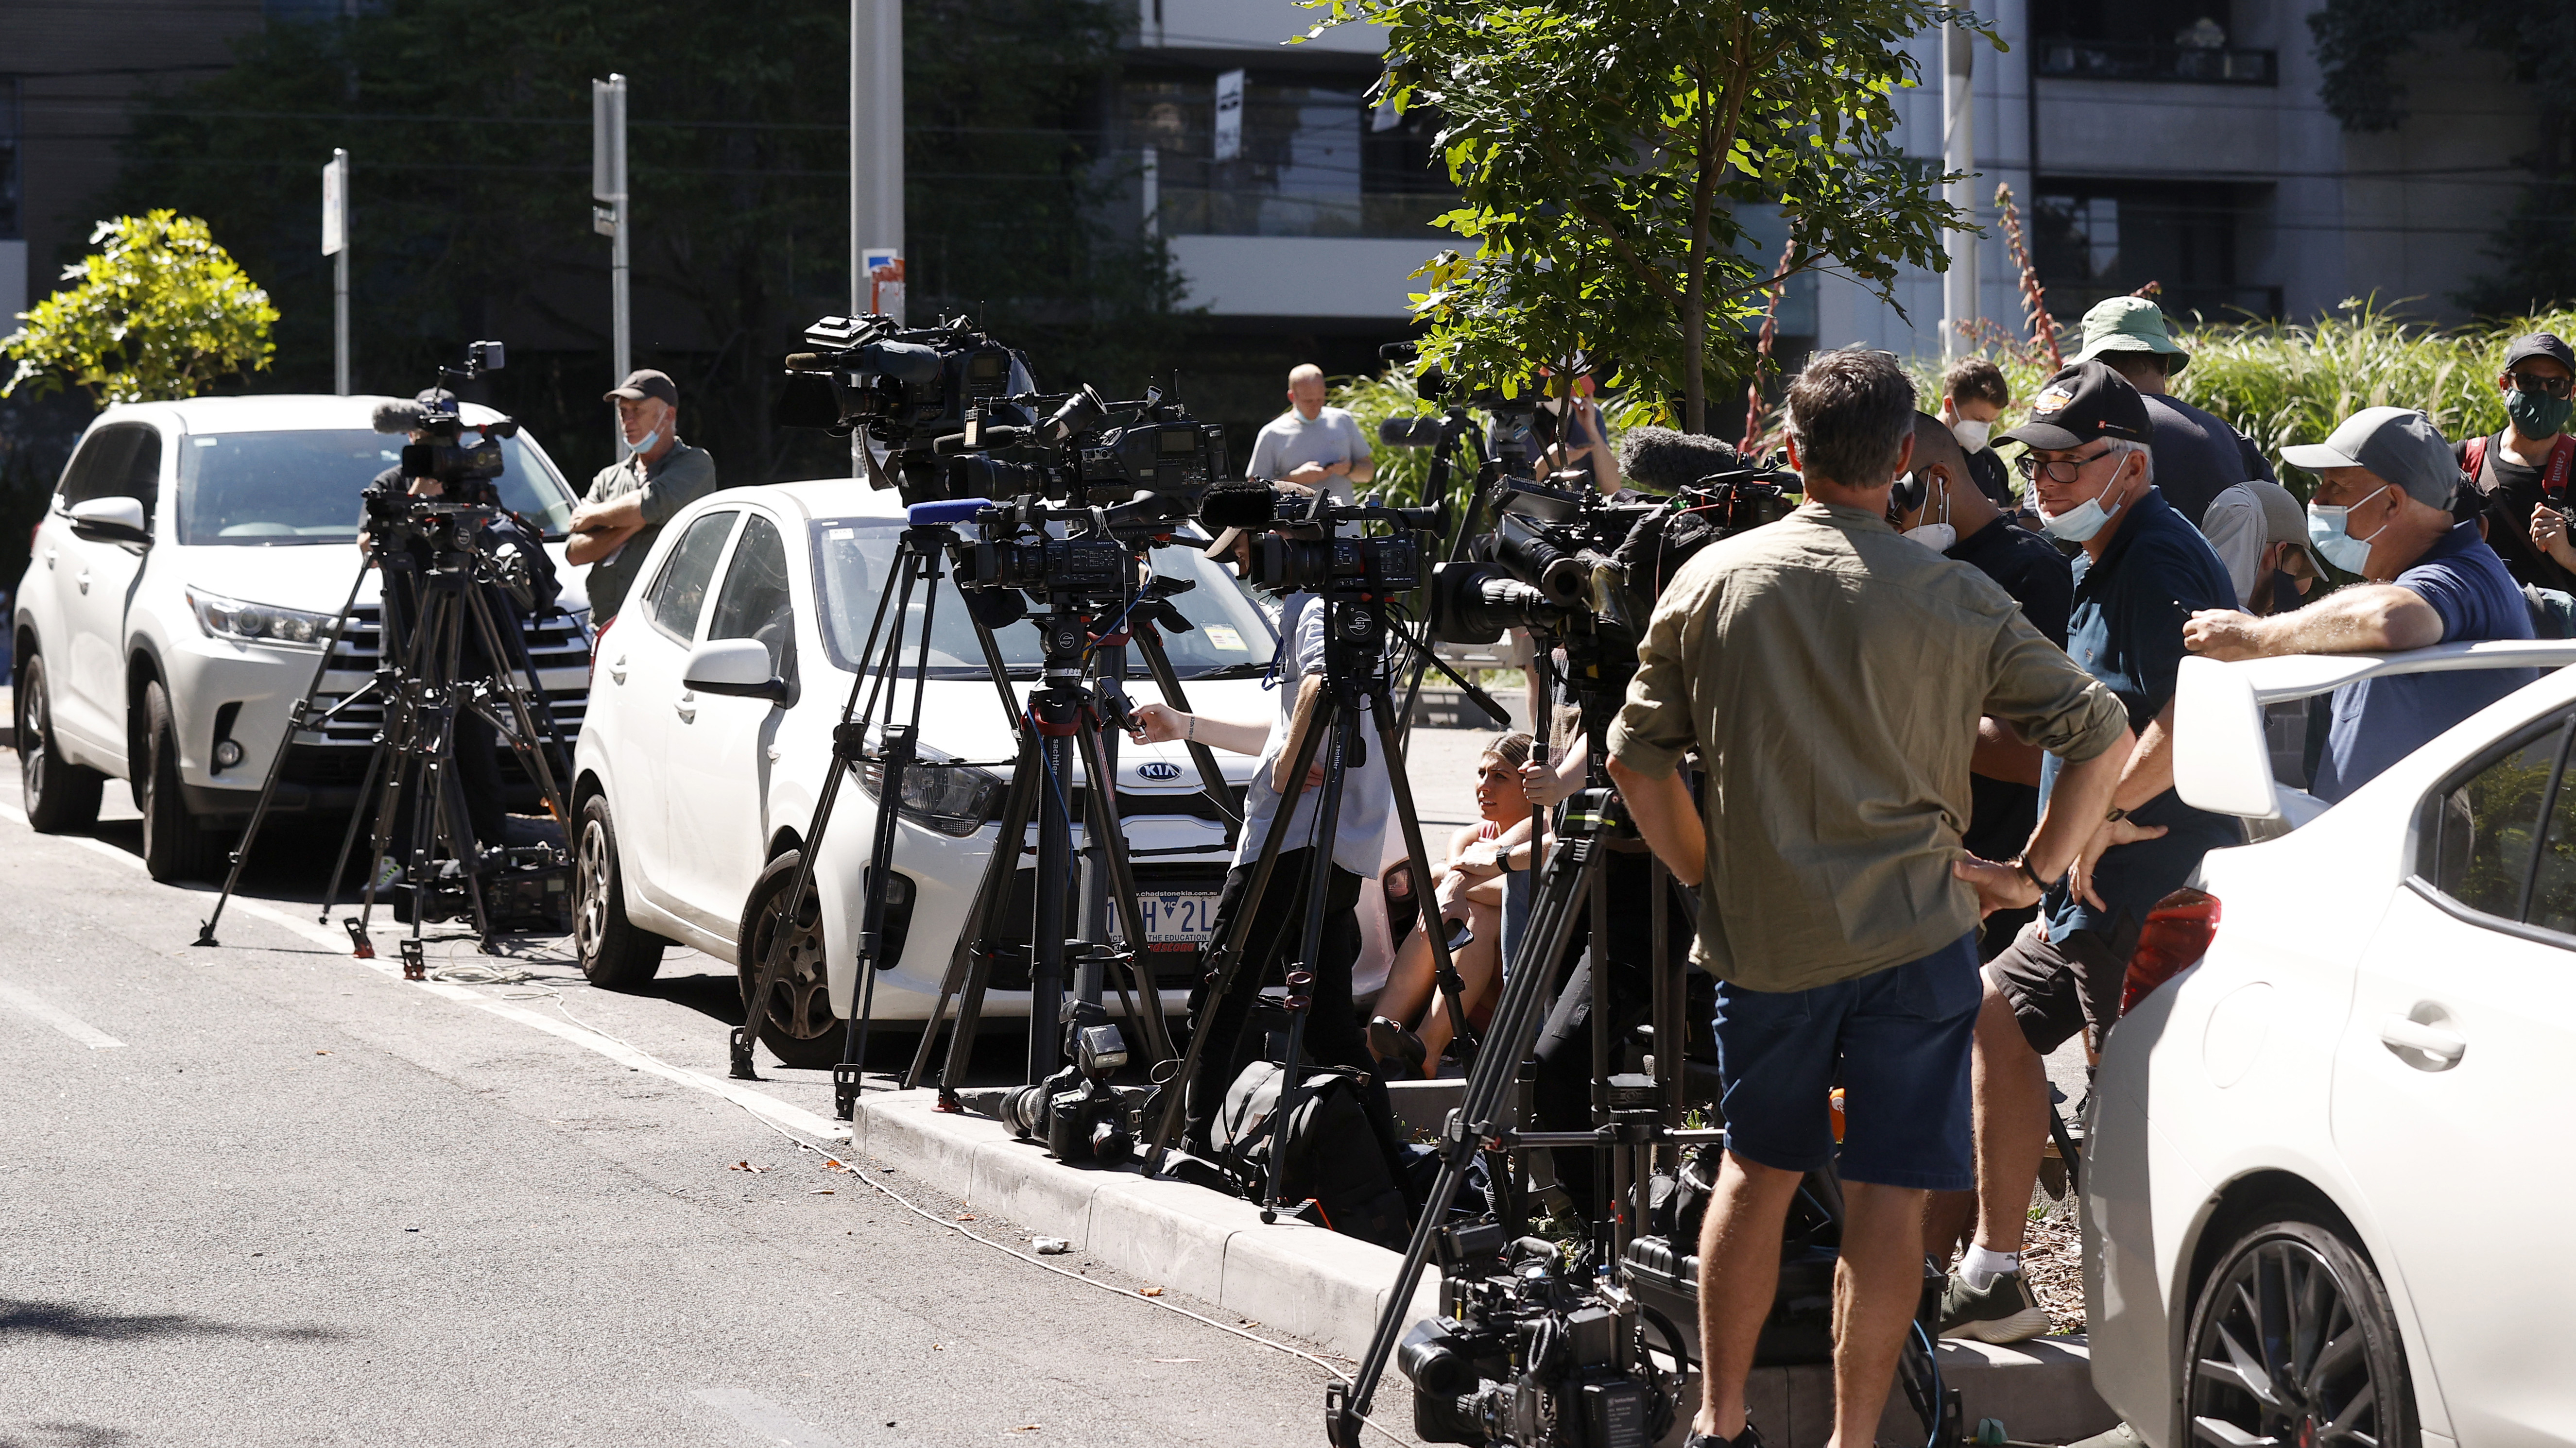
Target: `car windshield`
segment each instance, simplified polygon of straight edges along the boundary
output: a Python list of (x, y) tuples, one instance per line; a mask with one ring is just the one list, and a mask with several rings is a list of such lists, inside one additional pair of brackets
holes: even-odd
[[(1184, 543), (1154, 548), (1151, 563), (1158, 577), (1189, 580), (1196, 585), (1172, 600), (1194, 626), (1186, 632), (1162, 631), (1175, 673), (1183, 680), (1257, 676), (1266, 671), (1274, 653), (1276, 635), (1266, 615), (1227, 569), (1204, 558), (1196, 545)], [(835, 661), (842, 669), (858, 670), (882, 589), (892, 577), (903, 519), (865, 518), (818, 521), (813, 526), (818, 593), (824, 601), (823, 634)], [(944, 567), (927, 662), (934, 677), (983, 677), (985, 669), (974, 627), (951, 575)], [(997, 629), (995, 639), (1014, 675), (1034, 676), (1042, 660), (1037, 629), (1023, 623)], [(1128, 678), (1150, 676), (1139, 651), (1130, 649)], [(914, 600), (906, 636), (917, 639), (924, 600)], [(918, 661), (907, 649), (906, 668)]]
[[(179, 485), (180, 541), (191, 546), (254, 546), (351, 542), (359, 530), (362, 488), (399, 459), (403, 435), (351, 429), (193, 434), (182, 441)], [(524, 435), (501, 442), (505, 470), (496, 483), (504, 505), (540, 524), (551, 540), (565, 534), (574, 500), (542, 450)]]

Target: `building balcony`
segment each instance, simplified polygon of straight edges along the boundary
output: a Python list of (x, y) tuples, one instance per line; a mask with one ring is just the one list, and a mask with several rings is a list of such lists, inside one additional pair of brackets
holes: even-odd
[(1410, 315), (1410, 294), (1421, 286), (1410, 277), (1443, 246), (1440, 238), (1429, 233), (1413, 239), (1344, 236), (1192, 235), (1166, 235), (1167, 245), (1185, 285), (1187, 304), (1206, 308), (1211, 315), (1400, 321)]
[(2200, 85), (2278, 86), (2277, 54), (2271, 50), (2056, 38), (2034, 39), (2033, 71), (2037, 77), (2182, 83)]

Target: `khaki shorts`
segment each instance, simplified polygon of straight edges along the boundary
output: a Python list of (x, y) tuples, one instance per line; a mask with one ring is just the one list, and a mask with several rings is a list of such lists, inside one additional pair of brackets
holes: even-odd
[(2062, 942), (2051, 942), (2044, 919), (2026, 925), (2007, 948), (1985, 965), (1986, 974), (2010, 1005), (2025, 1036), (2033, 1048), (2045, 1057), (2089, 1025), (2096, 1050), (2116, 1019), (2124, 983), (2126, 957), (2089, 929), (2070, 932)]

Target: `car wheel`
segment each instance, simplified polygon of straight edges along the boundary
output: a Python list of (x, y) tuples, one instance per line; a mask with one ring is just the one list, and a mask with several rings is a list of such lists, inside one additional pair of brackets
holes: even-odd
[(52, 732), (47, 676), (41, 656), (31, 655), (25, 659), (15, 697), (14, 739), (21, 767), (22, 798), (31, 828), (45, 834), (86, 830), (95, 824), (101, 804), (105, 776), (98, 771), (64, 761)]
[(801, 851), (787, 851), (770, 862), (753, 884), (737, 937), (738, 984), (747, 1012), (760, 966), (774, 941), (786, 952), (785, 968), (772, 989), (761, 1040), (784, 1066), (807, 1069), (827, 1069), (841, 1061), (846, 1026), (834, 1013), (829, 997), (824, 934), (820, 924), (817, 892), (810, 886), (792, 927), (788, 926), (785, 902), (801, 864)]
[(2185, 1365), (2187, 1441), (2206, 1444), (2274, 1444), (2294, 1448), (2415, 1448), (2419, 1438), (2397, 1321), (2374, 1268), (2335, 1231), (2306, 1220), (2277, 1220), (2258, 1225), (2240, 1237), (2205, 1284), (2193, 1309)]
[(573, 932), (581, 971), (593, 985), (612, 990), (634, 990), (654, 978), (669, 940), (634, 926), (625, 909), (623, 873), (610, 809), (603, 795), (593, 794), (579, 811)]
[(143, 852), (148, 874), (158, 882), (219, 878), (227, 862), (214, 833), (200, 824), (187, 808), (182, 790), (174, 717), (162, 685), (156, 681), (145, 686), (146, 756), (137, 775), (143, 782), (139, 803), (143, 817)]

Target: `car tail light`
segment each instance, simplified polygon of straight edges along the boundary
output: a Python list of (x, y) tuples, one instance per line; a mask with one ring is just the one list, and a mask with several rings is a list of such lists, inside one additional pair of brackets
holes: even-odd
[(2151, 909), (2126, 969), (2120, 1011), (2122, 1015), (2185, 968), (2201, 960), (2212, 943), (2222, 914), (2219, 899), (2199, 889), (2183, 888), (2166, 895)]
[(616, 617), (612, 617), (606, 624), (600, 625), (592, 637), (589, 655), (586, 685), (595, 683), (596, 667), (607, 632), (614, 624)]

